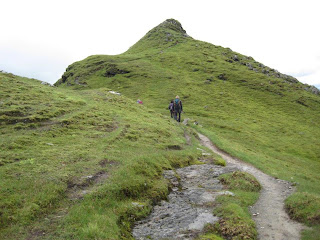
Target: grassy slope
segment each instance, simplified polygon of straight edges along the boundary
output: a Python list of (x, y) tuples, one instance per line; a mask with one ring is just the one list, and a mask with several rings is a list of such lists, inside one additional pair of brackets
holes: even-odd
[[(287, 205), (292, 217), (311, 224), (319, 225), (320, 193), (319, 177), (320, 165), (319, 159), (320, 155), (320, 96), (305, 90), (311, 87), (300, 83), (291, 77), (282, 75), (275, 70), (264, 66), (251, 58), (221, 47), (187, 37), (181, 29), (171, 24), (162, 24), (149, 32), (136, 44), (123, 54), (115, 56), (96, 55), (70, 65), (60, 81), (56, 84), (62, 87), (71, 87), (75, 89), (86, 89), (108, 87), (125, 94), (134, 100), (138, 98), (142, 99), (149, 108), (163, 114), (168, 114), (166, 108), (170, 99), (179, 94), (184, 104), (184, 118), (188, 117), (200, 123), (198, 130), (206, 134), (221, 148), (261, 169), (268, 174), (297, 183), (298, 191), (295, 195), (289, 198)], [(316, 204), (309, 209), (311, 202)], [(237, 61), (233, 58), (237, 54)]]
[[(39, 81), (20, 77), (9, 74), (0, 73), (0, 130), (1, 134), (0, 143), (0, 239), (110, 239), (129, 238), (130, 225), (133, 220), (148, 213), (153, 202), (166, 197), (168, 190), (167, 184), (161, 177), (162, 170), (189, 164), (196, 161), (200, 154), (195, 145), (187, 145), (184, 136), (184, 129), (169, 119), (125, 97), (111, 94), (104, 88), (79, 92), (42, 85)], [(84, 189), (89, 194), (83, 195)]]

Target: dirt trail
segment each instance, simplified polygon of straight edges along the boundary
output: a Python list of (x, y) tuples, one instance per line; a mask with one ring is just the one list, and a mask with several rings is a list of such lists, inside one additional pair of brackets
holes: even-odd
[(218, 154), (230, 164), (234, 165), (238, 168), (255, 176), (262, 186), (260, 197), (256, 204), (250, 209), (257, 226), (258, 238), (262, 240), (296, 240), (300, 239), (300, 233), (303, 228), (303, 225), (291, 220), (285, 211), (284, 206), (284, 201), (294, 190), (290, 183), (282, 180), (278, 180), (266, 174), (254, 167), (233, 157), (214, 146), (210, 140), (205, 136), (201, 134), (198, 134), (202, 144)]

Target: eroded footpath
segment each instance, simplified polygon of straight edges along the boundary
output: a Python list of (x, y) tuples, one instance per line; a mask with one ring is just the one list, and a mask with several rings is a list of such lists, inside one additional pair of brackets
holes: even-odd
[(222, 158), (226, 160), (227, 164), (233, 164), (242, 171), (252, 174), (260, 183), (262, 187), (259, 199), (251, 209), (251, 212), (257, 228), (258, 234), (258, 238), (262, 240), (296, 240), (300, 239), (300, 233), (303, 228), (303, 225), (290, 219), (284, 208), (284, 201), (294, 190), (290, 183), (282, 180), (276, 179), (266, 174), (254, 167), (238, 159), (233, 157), (217, 148), (207, 137), (201, 134), (198, 134), (202, 144), (221, 156)]
[(219, 219), (212, 214), (213, 206), (216, 196), (224, 194), (233, 194), (224, 190), (222, 185), (217, 178), (222, 174), (238, 170), (235, 166), (231, 164), (227, 167), (223, 167), (211, 164), (204, 164), (202, 165), (194, 165), (183, 168), (177, 169), (176, 172), (171, 170), (164, 173), (165, 178), (169, 179), (173, 187), (171, 192), (168, 197), (168, 201), (162, 201), (160, 205), (155, 206), (150, 216), (141, 221), (137, 222), (133, 230), (133, 236), (137, 239), (141, 240), (148, 239), (192, 239), (199, 234), (207, 223), (214, 223)]
[(215, 204), (215, 198), (220, 195), (227, 194), (231, 195), (234, 193), (224, 190), (217, 177), (222, 174), (237, 171), (243, 171), (252, 174), (260, 183), (262, 187), (259, 199), (254, 206), (250, 209), (258, 230), (258, 238), (262, 240), (296, 240), (300, 239), (300, 233), (303, 226), (300, 224), (291, 220), (285, 211), (284, 206), (284, 200), (292, 193), (293, 189), (289, 182), (275, 179), (269, 176), (252, 166), (239, 160), (220, 150), (215, 146), (211, 142), (206, 136), (199, 134), (201, 144), (219, 155), (226, 160), (228, 166), (224, 167), (207, 163), (200, 165), (194, 165), (172, 171), (164, 171), (164, 177), (170, 181), (172, 186), (172, 190), (168, 197), (168, 201), (162, 201), (159, 205), (155, 206), (151, 214), (142, 221), (136, 222), (133, 232), (134, 238), (138, 240), (151, 239), (195, 239), (203, 230), (204, 226), (208, 223), (214, 223), (220, 219), (212, 214)]

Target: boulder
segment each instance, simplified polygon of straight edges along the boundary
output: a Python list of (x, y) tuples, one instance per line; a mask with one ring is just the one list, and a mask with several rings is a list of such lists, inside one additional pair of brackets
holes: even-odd
[(320, 95), (320, 90), (314, 86), (310, 85), (305, 85), (307, 86), (303, 89), (305, 90), (312, 93), (313, 94)]
[(231, 58), (235, 61), (239, 61), (239, 59), (237, 55), (235, 55)]
[(218, 74), (218, 79), (223, 80), (227, 80), (227, 78), (225, 74), (224, 73), (219, 75)]
[(42, 81), (41, 84), (44, 85), (51, 86), (52, 88), (53, 85), (47, 82)]

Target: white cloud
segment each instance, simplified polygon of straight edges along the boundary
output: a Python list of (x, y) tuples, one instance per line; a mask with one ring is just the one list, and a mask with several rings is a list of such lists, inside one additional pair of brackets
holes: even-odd
[[(61, 0), (52, 1), (34, 0), (6, 0), (1, 3), (2, 10), (0, 17), (1, 27), (0, 50), (0, 70), (11, 71), (17, 74), (34, 77), (53, 83), (61, 76), (67, 66), (73, 62), (94, 54), (119, 54), (125, 51), (142, 37), (152, 28), (168, 18), (174, 18), (180, 21), (188, 34), (197, 39), (230, 48), (240, 53), (254, 57), (258, 61), (281, 72), (299, 75), (310, 72), (317, 73), (319, 69), (319, 60), (315, 57), (320, 55), (319, 47), (320, 37), (316, 30), (320, 21), (320, 16), (318, 12), (318, 2), (314, 0), (297, 1), (293, 0), (273, 0), (263, 1), (245, 0), (241, 1), (235, 0), (224, 1), (202, 0), (196, 2), (188, 0), (169, 0), (153, 1), (139, 0), (135, 1), (123, 0), (113, 1), (93, 0), (89, 1)], [(310, 84), (320, 84), (316, 73), (297, 78)]]
[(314, 85), (318, 87), (319, 89), (320, 85), (320, 70), (318, 70), (308, 75), (300, 77), (297, 77), (298, 80), (304, 83), (306, 83), (310, 85)]

